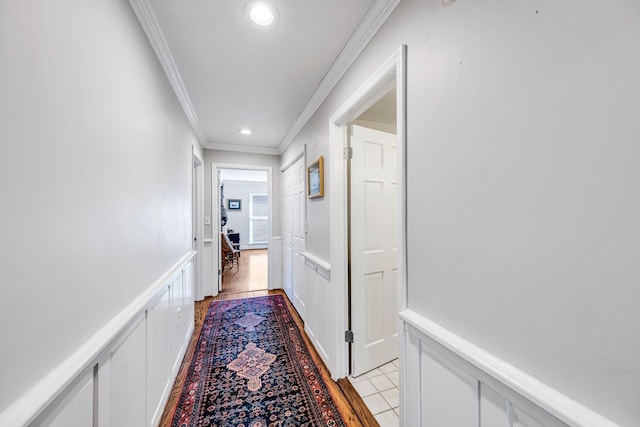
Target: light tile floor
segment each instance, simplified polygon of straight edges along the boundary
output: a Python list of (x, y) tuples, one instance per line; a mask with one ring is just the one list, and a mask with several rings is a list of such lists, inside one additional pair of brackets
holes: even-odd
[(399, 426), (399, 387), (398, 359), (366, 373), (356, 378), (349, 377), (350, 381), (380, 425), (382, 427), (395, 427)]

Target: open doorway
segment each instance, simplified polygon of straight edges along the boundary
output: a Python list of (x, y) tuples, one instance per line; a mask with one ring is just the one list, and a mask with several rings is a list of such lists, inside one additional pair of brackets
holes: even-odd
[(348, 195), (349, 258), (350, 262), (349, 293), (349, 311), (352, 330), (360, 332), (363, 336), (351, 345), (350, 371), (352, 376), (357, 377), (385, 365), (392, 371), (394, 361), (398, 358), (398, 322), (397, 318), (398, 268), (398, 190), (396, 98), (395, 85), (373, 105), (349, 124), (348, 145), (352, 150), (347, 165)]
[(219, 269), (219, 292), (226, 293), (248, 292), (268, 289), (268, 249), (270, 238), (271, 222), (270, 171), (265, 169), (253, 169), (246, 167), (223, 165), (217, 165), (214, 171), (217, 182), (218, 202), (219, 245), (218, 249)]
[[(355, 375), (369, 383), (354, 388), (366, 388), (382, 396), (374, 401), (385, 401), (384, 413), (397, 421), (402, 421), (404, 410), (404, 354), (397, 322), (398, 314), (407, 307), (406, 264), (406, 71), (406, 46), (401, 46), (330, 118), (330, 189), (332, 196), (331, 219), (331, 278), (344, 287), (345, 292), (337, 295), (335, 301), (338, 314), (336, 336), (341, 355), (336, 361), (332, 376), (339, 378)], [(385, 99), (395, 101), (395, 107), (391, 107), (393, 117), (383, 112)], [(386, 392), (392, 385), (397, 391)], [(375, 348), (382, 342), (384, 349)], [(354, 204), (360, 204), (357, 213)], [(340, 336), (346, 328), (346, 337)]]

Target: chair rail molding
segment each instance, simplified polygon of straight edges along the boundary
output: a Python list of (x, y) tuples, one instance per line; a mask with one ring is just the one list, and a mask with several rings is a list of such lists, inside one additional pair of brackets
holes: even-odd
[(309, 252), (303, 252), (302, 255), (306, 260), (325, 272), (326, 274), (330, 273), (331, 269), (331, 265), (326, 261), (315, 255)]

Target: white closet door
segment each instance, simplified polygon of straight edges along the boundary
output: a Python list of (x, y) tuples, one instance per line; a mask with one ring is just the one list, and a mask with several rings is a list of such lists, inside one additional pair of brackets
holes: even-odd
[(397, 307), (398, 259), (397, 213), (398, 207), (397, 139), (395, 135), (352, 125), (350, 142), (353, 149), (351, 165), (351, 310), (354, 341), (352, 348), (352, 374), (356, 376), (382, 365), (398, 357)]
[(283, 172), (282, 176), (283, 186), (283, 271), (285, 287), (285, 292), (303, 319), (305, 310), (304, 259), (302, 255), (306, 250), (306, 232), (305, 227), (306, 215), (305, 166), (304, 157), (297, 161)]

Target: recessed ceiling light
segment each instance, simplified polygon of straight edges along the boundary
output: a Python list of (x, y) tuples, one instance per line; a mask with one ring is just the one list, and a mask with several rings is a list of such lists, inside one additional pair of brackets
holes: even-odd
[(246, 128), (241, 128), (243, 129), (239, 129), (239, 132), (244, 135), (251, 135), (252, 133), (252, 131), (251, 130)]
[(274, 8), (266, 3), (260, 2), (253, 2), (248, 5), (249, 9), (249, 15), (254, 23), (260, 26), (269, 26), (274, 22), (275, 18), (275, 12)]

